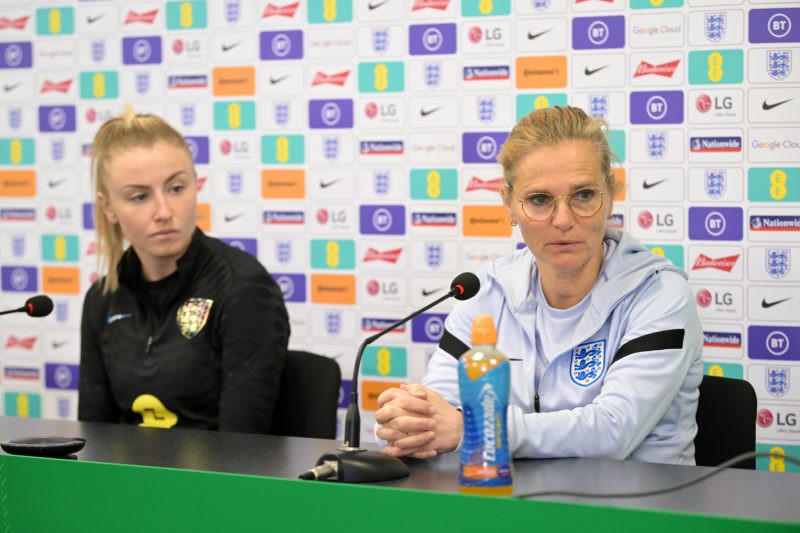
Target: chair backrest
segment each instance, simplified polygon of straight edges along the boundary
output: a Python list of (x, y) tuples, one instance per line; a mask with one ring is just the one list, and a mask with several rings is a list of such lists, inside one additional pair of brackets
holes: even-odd
[(274, 413), (271, 434), (303, 437), (326, 438), (332, 439), (336, 437), (337, 413), (340, 392), (341, 376), (339, 364), (333, 359), (309, 352), (289, 350), (281, 376), (279, 394)]
[[(694, 441), (696, 465), (715, 466), (742, 453), (756, 450), (756, 429), (757, 401), (755, 391), (749, 382), (741, 379), (704, 375), (699, 388), (700, 394), (696, 417), (698, 431)], [(754, 458), (734, 466), (737, 468), (755, 469), (756, 464)]]

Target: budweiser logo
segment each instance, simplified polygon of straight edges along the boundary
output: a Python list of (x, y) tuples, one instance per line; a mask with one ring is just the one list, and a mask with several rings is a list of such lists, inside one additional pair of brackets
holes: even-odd
[(53, 82), (49, 80), (45, 80), (43, 84), (40, 92), (43, 94), (49, 92), (57, 92), (66, 93), (68, 92), (72, 82), (72, 79), (59, 82)]
[(262, 18), (273, 16), (293, 17), (299, 5), (299, 1), (292, 4), (288, 4), (284, 6), (276, 6), (270, 3), (266, 6), (262, 14)]
[(15, 19), (12, 20), (5, 16), (0, 17), (0, 30), (8, 29), (12, 29), (23, 30), (30, 16), (26, 16)]
[(134, 11), (129, 11), (123, 24), (140, 23), (152, 24), (156, 17), (158, 13), (158, 8), (150, 11), (142, 13), (141, 14)]
[(736, 255), (715, 259), (711, 258), (703, 254), (700, 254), (693, 265), (692, 270), (695, 270), (707, 268), (713, 268), (727, 272), (730, 272), (735, 265), (740, 255)]
[(344, 85), (351, 71), (345, 71), (340, 73), (334, 74), (328, 74), (317, 72), (314, 77), (312, 82), (312, 86), (327, 84), (342, 86)]
[(633, 77), (638, 77), (648, 75), (654, 75), (666, 77), (672, 77), (680, 62), (680, 59), (658, 65), (653, 65), (643, 60), (636, 69)]
[(429, 8), (430, 9), (446, 10), (449, 4), (449, 0), (415, 0), (415, 1), (412, 7), (412, 11)]
[(503, 183), (503, 178), (501, 177), (496, 178), (489, 180), (483, 180), (477, 177), (473, 176), (470, 180), (465, 191), (481, 190), (498, 191)]
[(382, 252), (370, 247), (366, 252), (363, 260), (364, 262), (371, 261), (385, 261), (391, 263), (396, 263), (403, 250), (402, 248), (387, 250)]
[(23, 348), (28, 350), (32, 350), (37, 338), (36, 336), (25, 338), (18, 338), (12, 335), (7, 339), (6, 348), (13, 348), (18, 347)]

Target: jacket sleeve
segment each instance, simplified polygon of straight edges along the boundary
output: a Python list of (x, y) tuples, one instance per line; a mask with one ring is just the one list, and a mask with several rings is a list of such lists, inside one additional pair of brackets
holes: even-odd
[(102, 295), (101, 280), (92, 285), (86, 295), (83, 307), (81, 325), (81, 344), (79, 386), (78, 419), (82, 421), (103, 422), (118, 422), (121, 414), (114, 400), (100, 347), (100, 334), (106, 323), (106, 307), (107, 297)]
[(266, 433), (270, 431), (275, 404), (277, 399), (280, 377), (286, 355), (290, 331), (288, 316), (281, 292), (273, 278), (266, 272), (262, 275), (252, 275), (239, 279), (230, 290), (220, 317), (220, 335), (222, 347), (222, 386), (219, 409), (219, 429), (225, 431)]
[[(628, 459), (652, 432), (649, 456), (637, 459), (653, 462), (674, 462), (676, 454), (690, 448), (696, 431), (695, 418), (699, 383), (702, 376), (702, 331), (691, 290), (683, 279), (675, 274), (660, 273), (638, 293), (622, 320), (613, 325), (619, 328), (620, 347), (632, 341), (640, 347), (607, 367), (600, 393), (590, 404), (572, 409), (541, 413), (524, 412), (519, 406), (509, 407), (509, 440), (514, 456), (535, 458), (580, 456)], [(677, 347), (674, 343), (647, 343), (642, 339), (664, 338), (665, 332), (683, 331), (682, 341)], [(670, 423), (661, 424), (662, 418)]]

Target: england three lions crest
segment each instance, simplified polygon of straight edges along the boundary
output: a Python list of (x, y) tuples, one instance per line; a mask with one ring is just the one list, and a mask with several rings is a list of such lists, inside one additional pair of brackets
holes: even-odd
[(180, 332), (185, 338), (190, 339), (197, 335), (203, 328), (207, 321), (214, 300), (202, 298), (190, 298), (185, 301), (178, 310), (176, 319)]
[(599, 340), (579, 345), (573, 349), (570, 370), (572, 380), (577, 384), (585, 387), (590, 385), (597, 381), (604, 372), (606, 365), (606, 340)]

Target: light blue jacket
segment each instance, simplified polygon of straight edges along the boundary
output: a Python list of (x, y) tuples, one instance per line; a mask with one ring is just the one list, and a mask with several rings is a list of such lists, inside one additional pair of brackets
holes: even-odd
[[(492, 262), (478, 274), (482, 287), (475, 298), (455, 304), (445, 323), (446, 333), (432, 357), (423, 384), (439, 392), (451, 405), (460, 406), (456, 359), (469, 345), (472, 318), (478, 314), (492, 314), (498, 331), (498, 349), (511, 360), (511, 394), (508, 415), (509, 445), (515, 458), (572, 457), (602, 457), (664, 463), (694, 464), (695, 417), (702, 373), (702, 329), (685, 273), (620, 230), (606, 231), (604, 263), (579, 327), (565, 341), (541, 376), (539, 391), (534, 390), (536, 303), (531, 286), (537, 264), (527, 248)], [(535, 410), (535, 396), (538, 392), (539, 409)]]

